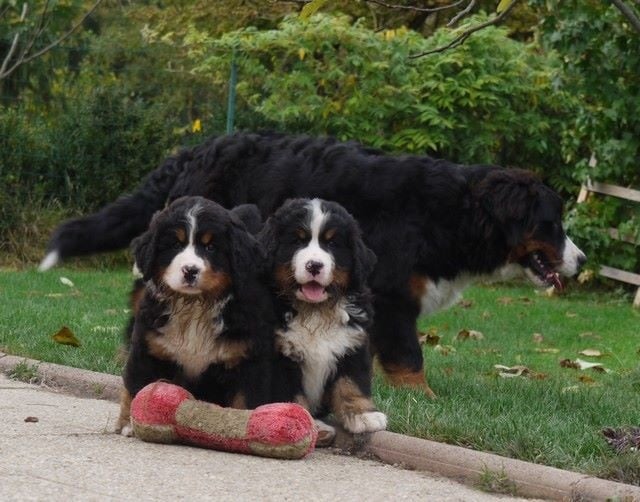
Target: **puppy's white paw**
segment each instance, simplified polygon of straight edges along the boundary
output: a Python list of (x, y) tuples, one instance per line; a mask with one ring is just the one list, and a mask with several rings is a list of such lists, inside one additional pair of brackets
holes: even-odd
[(331, 445), (335, 439), (336, 432), (334, 427), (316, 418), (314, 421), (318, 431), (318, 435), (316, 443), (316, 447), (327, 447)]
[(350, 415), (346, 417), (343, 425), (349, 432), (354, 433), (374, 432), (386, 429), (387, 423), (387, 418), (385, 414), (376, 410), (375, 412), (367, 412), (360, 414)]
[(134, 435), (133, 429), (131, 425), (129, 424), (125, 424), (127, 425), (124, 425), (120, 431), (119, 430), (120, 435), (127, 437), (133, 437)]

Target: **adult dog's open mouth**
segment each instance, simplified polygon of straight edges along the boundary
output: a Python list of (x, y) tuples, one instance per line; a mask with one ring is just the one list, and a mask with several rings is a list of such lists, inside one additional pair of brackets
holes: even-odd
[(543, 284), (554, 287), (559, 291), (563, 290), (564, 286), (561, 280), (559, 273), (555, 271), (547, 257), (540, 251), (534, 251), (527, 256), (526, 261), (526, 266), (531, 272), (534, 277)]

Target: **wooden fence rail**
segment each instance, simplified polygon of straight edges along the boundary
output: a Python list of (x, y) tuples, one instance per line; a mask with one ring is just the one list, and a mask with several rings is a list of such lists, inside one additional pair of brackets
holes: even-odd
[[(582, 186), (577, 199), (578, 204), (586, 201), (590, 193), (595, 193), (604, 195), (617, 197), (626, 200), (640, 203), (640, 190), (636, 190), (609, 184), (597, 182), (593, 182), (589, 180)], [(633, 302), (634, 307), (640, 308), (640, 274), (619, 269), (603, 265), (598, 272), (601, 276), (627, 283), (638, 287)], [(612, 239), (622, 241), (634, 245), (638, 244), (636, 236), (622, 235), (614, 228), (610, 228), (605, 230)]]

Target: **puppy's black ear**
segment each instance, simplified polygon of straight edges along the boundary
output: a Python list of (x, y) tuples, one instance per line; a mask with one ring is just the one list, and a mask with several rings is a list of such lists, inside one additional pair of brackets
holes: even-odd
[(143, 280), (148, 281), (153, 276), (153, 264), (155, 260), (156, 248), (156, 233), (154, 228), (151, 228), (143, 234), (139, 236), (132, 241), (131, 247), (134, 257), (136, 266), (143, 275)]
[(535, 178), (529, 173), (519, 170), (502, 170), (491, 173), (481, 184), (478, 193), (481, 205), (493, 221), (492, 228), (500, 228), (503, 232), (508, 245), (512, 247), (520, 243), (525, 237), (527, 232), (531, 230), (531, 221), (536, 208), (536, 201)]
[(356, 289), (362, 289), (367, 283), (369, 277), (373, 271), (377, 262), (377, 258), (374, 252), (364, 244), (359, 228), (354, 230), (353, 239), (354, 263), (352, 281), (352, 286)]
[(233, 286), (235, 291), (238, 296), (242, 296), (245, 287), (251, 283), (264, 272), (265, 260), (265, 256), (262, 247), (255, 237), (251, 235), (244, 224), (235, 215), (231, 213), (231, 224), (229, 228), (229, 234), (231, 257), (230, 256), (233, 278)]

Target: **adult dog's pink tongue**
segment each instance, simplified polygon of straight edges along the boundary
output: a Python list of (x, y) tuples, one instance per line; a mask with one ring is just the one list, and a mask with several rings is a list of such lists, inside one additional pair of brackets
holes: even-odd
[(301, 286), (301, 290), (304, 296), (308, 301), (312, 302), (316, 302), (320, 301), (324, 299), (325, 288), (319, 284), (315, 282), (311, 282)]

